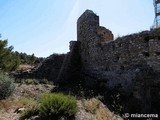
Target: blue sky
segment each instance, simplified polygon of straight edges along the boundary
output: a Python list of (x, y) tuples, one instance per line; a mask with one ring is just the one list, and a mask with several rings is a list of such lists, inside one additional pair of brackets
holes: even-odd
[(149, 30), (153, 23), (154, 19), (154, 10), (152, 0), (0, 0), (0, 32), (2, 35), (2, 39), (8, 39), (9, 45), (13, 45), (15, 51), (24, 52), (28, 54), (34, 54), (39, 57), (46, 57), (54, 53), (65, 53), (69, 51), (69, 41), (77, 39), (76, 23), (79, 16), (87, 9), (93, 10), (100, 18), (100, 25), (105, 27), (109, 29), (113, 32), (114, 36), (121, 36), (137, 32), (144, 30)]

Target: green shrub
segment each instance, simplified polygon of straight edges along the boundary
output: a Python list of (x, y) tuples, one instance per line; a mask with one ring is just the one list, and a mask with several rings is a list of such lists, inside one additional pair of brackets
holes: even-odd
[(37, 101), (32, 98), (28, 97), (30, 98), (25, 97), (21, 97), (17, 100), (19, 100), (19, 104), (20, 102), (21, 104), (27, 106), (25, 105), (29, 106), (32, 106), (38, 103), (37, 102)]
[(30, 107), (20, 112), (21, 118), (24, 119), (22, 118), (26, 119), (24, 118), (30, 118), (32, 116), (40, 114), (39, 113), (38, 104), (34, 104), (36, 105), (28, 106)]
[(33, 79), (34, 84), (37, 85), (39, 84), (39, 81), (37, 79)]
[(44, 84), (48, 84), (48, 80), (46, 79), (41, 79), (40, 78), (39, 83)]
[(39, 103), (35, 100), (31, 98), (21, 97), (19, 99), (19, 103), (20, 103), (27, 108), (23, 109), (25, 110), (20, 111), (21, 118), (24, 119), (22, 118), (26, 119), (24, 118), (30, 118), (32, 116), (40, 114), (39, 113)]
[(26, 79), (25, 82), (27, 84), (34, 84), (34, 81), (31, 79)]
[(10, 96), (14, 90), (15, 86), (13, 82), (14, 80), (9, 77), (6, 75), (4, 75), (0, 74), (0, 99), (4, 99)]
[(51, 119), (55, 118), (54, 119), (66, 118), (74, 116), (77, 111), (77, 106), (76, 99), (74, 97), (65, 95), (63, 94), (44, 94), (41, 96), (40, 103), (40, 107), (39, 112), (40, 110), (40, 116), (46, 118)]
[(29, 85), (30, 84), (35, 84), (36, 85), (40, 83), (38, 79), (26, 79), (25, 78), (24, 83)]

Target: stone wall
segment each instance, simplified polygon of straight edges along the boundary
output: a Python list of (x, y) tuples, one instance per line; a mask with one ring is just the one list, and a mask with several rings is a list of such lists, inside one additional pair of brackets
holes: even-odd
[[(155, 111), (156, 105), (160, 105), (158, 101), (160, 98), (160, 60), (160, 30), (158, 29), (156, 30), (146, 31), (117, 38), (115, 41), (113, 35), (111, 31), (99, 25), (99, 17), (94, 12), (90, 10), (86, 10), (79, 18), (77, 22), (77, 41), (70, 42), (70, 52), (67, 53), (67, 55), (60, 57), (49, 57), (37, 70), (37, 76), (45, 77), (56, 82), (66, 83), (73, 82), (80, 79), (83, 80), (87, 87), (91, 87), (93, 88), (98, 85), (99, 89), (105, 88), (104, 94), (107, 96), (109, 90), (112, 90), (118, 86), (122, 87), (120, 92), (124, 95), (127, 96), (131, 96), (139, 101), (133, 101), (136, 103), (140, 102), (141, 106), (137, 105), (138, 110), (143, 111)], [(127, 100), (128, 106), (132, 108)], [(57, 61), (56, 58), (63, 58)], [(58, 62), (58, 68), (56, 66)], [(129, 100), (130, 97), (126, 99)], [(156, 97), (153, 96), (156, 95)]]
[(105, 43), (110, 41), (114, 39), (113, 36), (112, 32), (104, 27), (100, 26), (97, 28), (97, 34), (98, 34), (100, 38), (100, 42), (102, 43), (103, 41)]
[(84, 69), (95, 69), (108, 70), (115, 71), (123, 69), (121, 70), (126, 70), (130, 69), (133, 65), (140, 64), (146, 64), (156, 70), (160, 68), (160, 63), (156, 62), (160, 57), (160, 40), (156, 39), (148, 39), (146, 38), (150, 36), (150, 32), (148, 31), (119, 38), (113, 41), (113, 36), (111, 32), (103, 27), (99, 26), (99, 17), (91, 11), (87, 10), (82, 15), (78, 20), (77, 25), (77, 39), (81, 44), (80, 48), (80, 52)]
[(81, 62), (80, 63), (81, 58), (80, 60), (79, 49), (78, 50), (79, 46), (79, 42), (73, 41), (71, 41), (70, 44), (70, 52), (68, 52), (64, 60), (63, 59), (63, 63), (60, 70), (56, 80), (53, 81), (59, 83), (76, 82), (76, 79), (78, 79), (80, 72), (81, 68), (80, 70)]
[[(156, 30), (146, 31), (117, 38), (116, 40), (113, 40), (113, 36), (112, 32), (103, 27), (99, 26), (99, 17), (93, 11), (87, 10), (80, 16), (77, 22), (77, 40), (79, 43), (79, 52), (81, 59), (82, 70), (84, 81), (85, 79), (86, 84), (92, 87), (96, 85), (103, 85), (103, 87), (111, 89), (121, 85), (121, 89), (125, 95), (129, 95), (133, 94), (134, 98), (139, 99), (144, 106), (142, 111), (149, 110), (147, 109), (153, 110), (155, 108), (150, 104), (153, 104), (155, 100), (151, 100), (153, 93), (158, 94), (160, 93), (160, 87), (156, 87), (156, 91), (154, 91), (155, 85), (160, 83), (159, 75), (160, 71), (160, 30)], [(160, 96), (157, 96), (157, 99), (160, 99)]]
[(53, 54), (48, 57), (37, 67), (35, 71), (33, 71), (33, 75), (31, 76), (42, 79), (45, 78), (51, 81), (55, 81), (56, 80), (60, 70), (62, 66), (62, 64), (66, 56), (66, 54)]

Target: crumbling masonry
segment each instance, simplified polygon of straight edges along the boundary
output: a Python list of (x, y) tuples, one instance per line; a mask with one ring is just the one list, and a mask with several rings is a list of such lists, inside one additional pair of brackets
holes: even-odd
[[(70, 52), (66, 56), (60, 69), (58, 71), (60, 73), (53, 77), (57, 79), (49, 79), (59, 83), (68, 82), (72, 82), (79, 78), (85, 81), (86, 86), (94, 88), (95, 86), (99, 86), (101, 88), (112, 89), (120, 85), (122, 94), (127, 96), (131, 96), (139, 101), (134, 103), (140, 103), (141, 105), (137, 105), (139, 111), (156, 111), (156, 106), (160, 105), (159, 100), (160, 102), (160, 39), (160, 30), (144, 31), (140, 33), (128, 35), (123, 37), (120, 37), (113, 41), (113, 36), (112, 32), (104, 27), (99, 26), (99, 17), (94, 12), (90, 10), (86, 10), (79, 18), (77, 22), (77, 41), (70, 41)], [(55, 69), (51, 65), (50, 68)], [(45, 77), (52, 78), (48, 76)]]
[[(99, 16), (98, 16), (90, 10), (86, 10), (79, 18), (77, 22), (77, 41), (71, 41), (72, 50), (68, 54), (68, 58), (64, 62), (61, 69), (61, 72), (59, 73), (57, 81), (69, 82), (75, 74), (79, 73), (85, 81), (87, 86), (93, 87), (97, 85), (107, 88), (112, 89), (117, 86), (121, 86), (122, 93), (126, 95), (133, 95), (133, 97), (137, 99), (143, 103), (143, 107), (141, 111), (147, 111), (153, 109), (154, 104), (156, 99), (160, 99), (160, 80), (158, 74), (160, 70), (160, 39), (159, 41), (160, 32), (155, 30), (151, 31), (146, 31), (139, 33), (117, 38), (116, 40), (113, 40), (113, 36), (112, 32), (104, 27), (99, 26)], [(75, 65), (75, 60), (77, 62)]]

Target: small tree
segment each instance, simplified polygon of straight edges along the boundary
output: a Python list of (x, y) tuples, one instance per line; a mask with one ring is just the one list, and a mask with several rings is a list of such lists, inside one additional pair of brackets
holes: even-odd
[(0, 40), (0, 69), (3, 71), (8, 71), (15, 70), (19, 64), (18, 59), (15, 53), (13, 51), (12, 53), (13, 47), (14, 46), (7, 47), (8, 41), (6, 40)]
[(4, 99), (10, 96), (14, 90), (15, 86), (13, 82), (13, 79), (12, 79), (5, 75), (0, 74), (0, 92), (1, 90), (0, 95), (0, 100), (3, 99)]
[(32, 54), (30, 58), (31, 64), (35, 64), (34, 63), (36, 60), (36, 58), (34, 54)]

